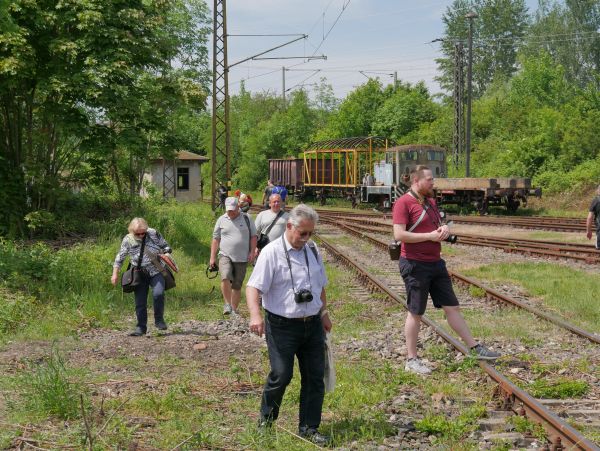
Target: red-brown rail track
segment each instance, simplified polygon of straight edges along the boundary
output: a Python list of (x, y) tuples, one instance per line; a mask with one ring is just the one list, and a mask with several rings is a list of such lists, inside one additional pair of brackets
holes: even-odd
[[(512, 305), (530, 312), (539, 317), (570, 331), (597, 344), (600, 344), (600, 335), (585, 330), (541, 310), (537, 307), (533, 307), (509, 296), (501, 293), (459, 273), (449, 270), (450, 275), (457, 281), (463, 284), (475, 286), (481, 289), (485, 292), (487, 298), (503, 303)], [(320, 219), (324, 222), (328, 222), (350, 234), (361, 238), (368, 241), (372, 244), (381, 249), (387, 251), (388, 244), (387, 242), (368, 235), (358, 228), (343, 223), (335, 222), (331, 222), (327, 219)]]
[[(515, 252), (530, 255), (535, 255), (553, 258), (564, 258), (594, 264), (600, 263), (600, 250), (595, 249), (593, 245), (574, 243), (563, 243), (554, 241), (522, 239), (470, 234), (458, 234), (458, 243), (475, 246), (490, 247), (501, 249), (507, 252)], [(366, 232), (390, 234), (392, 230), (390, 222), (367, 218), (360, 219), (349, 217), (331, 216), (323, 212), (322, 219), (333, 221), (337, 223), (341, 222)]]
[[(552, 444), (552, 449), (559, 450), (565, 449), (599, 450), (600, 448), (583, 436), (575, 429), (545, 407), (528, 393), (518, 387), (488, 363), (479, 362), (480, 367), (497, 383), (503, 400), (503, 408), (512, 410), (520, 415), (526, 414), (528, 418), (541, 424), (545, 429)], [(329, 242), (319, 236), (322, 246), (337, 260), (357, 273), (360, 281), (372, 289), (381, 292), (394, 301), (407, 308), (405, 302), (381, 280), (371, 274), (362, 266), (341, 252)], [(466, 355), (468, 351), (463, 344), (446, 332), (438, 325), (427, 317), (423, 315), (423, 322), (430, 327), (449, 344)]]

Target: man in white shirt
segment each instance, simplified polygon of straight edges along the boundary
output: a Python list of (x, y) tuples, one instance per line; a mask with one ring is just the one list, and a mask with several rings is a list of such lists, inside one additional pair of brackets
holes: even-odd
[[(318, 220), (318, 214), (310, 207), (300, 204), (292, 210), (283, 235), (262, 249), (246, 288), (247, 303), (250, 313), (250, 331), (260, 336), (265, 332), (271, 368), (264, 387), (261, 404), (259, 428), (268, 428), (277, 418), (285, 390), (293, 375), (294, 356), (297, 356), (301, 375), (301, 385), (299, 415), (299, 435), (319, 445), (327, 445), (331, 438), (318, 432), (324, 395), (324, 347), (325, 331), (329, 332), (333, 327), (326, 308), (325, 288), (327, 281), (324, 265), (315, 245), (309, 241)], [(260, 310), (259, 296), (262, 296), (262, 306), (265, 311), (264, 321)]]
[(282, 210), (282, 205), (281, 196), (278, 194), (273, 194), (269, 196), (269, 203), (270, 209), (262, 211), (255, 217), (255, 224), (258, 240), (256, 252), (256, 257), (259, 254), (261, 245), (260, 244), (262, 234), (265, 234), (268, 238), (269, 242), (273, 242), (285, 232), (287, 222), (290, 214)]
[(217, 219), (213, 232), (213, 239), (211, 245), (210, 266), (214, 267), (217, 263), (217, 249), (219, 258), (218, 265), (221, 276), (221, 289), (224, 299), (224, 305), (223, 314), (237, 314), (238, 307), (241, 297), (241, 290), (245, 275), (248, 262), (254, 261), (256, 242), (256, 231), (253, 221), (244, 213), (240, 211), (237, 197), (228, 197), (225, 201), (226, 213)]

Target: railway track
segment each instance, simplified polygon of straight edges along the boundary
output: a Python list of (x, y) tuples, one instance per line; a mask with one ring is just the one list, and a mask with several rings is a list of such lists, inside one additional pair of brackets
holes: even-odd
[[(563, 243), (555, 241), (520, 239), (470, 234), (457, 234), (459, 244), (463, 244), (475, 246), (490, 247), (501, 249), (506, 252), (515, 252), (530, 255), (536, 255), (553, 258), (563, 258), (585, 262), (591, 264), (600, 264), (600, 250), (595, 249), (593, 245), (572, 243)], [(331, 223), (343, 223), (362, 231), (376, 233), (391, 234), (391, 223), (367, 218), (359, 219), (351, 218), (331, 217), (325, 214), (322, 219)]]
[[(575, 449), (596, 450), (600, 448), (583, 436), (563, 419), (549, 409), (553, 401), (549, 400), (543, 403), (535, 399), (513, 383), (499, 371), (488, 363), (478, 362), (482, 368), (498, 385), (504, 408), (509, 409), (520, 415), (526, 413), (527, 417), (543, 425), (552, 443), (552, 449)], [(392, 287), (385, 272), (380, 275), (375, 276), (367, 269), (370, 261), (367, 257), (365, 262), (359, 262), (349, 255), (356, 246), (355, 241), (352, 247), (344, 250), (339, 249), (320, 234), (319, 237), (325, 249), (344, 265), (349, 267), (358, 274), (358, 279), (372, 290), (376, 290), (398, 303), (405, 306), (404, 300), (397, 295), (398, 287)], [(453, 347), (463, 353), (467, 353), (465, 347), (430, 318), (424, 318), (424, 322)], [(372, 238), (368, 240), (379, 247), (388, 246), (385, 242)], [(594, 342), (594, 347), (598, 342), (598, 336), (590, 334), (586, 339)], [(555, 405), (564, 405), (564, 401), (556, 400)], [(359, 237), (368, 238), (365, 234), (358, 231)], [(592, 406), (591, 411), (599, 407), (597, 403)], [(547, 349), (544, 353), (551, 353), (552, 349)], [(396, 270), (396, 279), (399, 277)], [(470, 283), (469, 279), (463, 282)], [(574, 333), (578, 333), (574, 330), (570, 329)]]

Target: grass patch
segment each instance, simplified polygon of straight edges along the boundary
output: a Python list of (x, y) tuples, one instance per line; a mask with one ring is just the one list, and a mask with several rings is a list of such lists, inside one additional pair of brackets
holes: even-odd
[(80, 395), (85, 393), (84, 387), (78, 380), (77, 373), (72, 369), (67, 368), (63, 358), (54, 345), (50, 354), (41, 364), (31, 364), (30, 368), (14, 379), (14, 389), (20, 395), (20, 399), (12, 399), (9, 403), (10, 410), (17, 416), (25, 418), (34, 419), (53, 417), (64, 420), (74, 419), (80, 417)]
[(546, 263), (511, 263), (509, 264), (489, 265), (474, 269), (466, 270), (464, 274), (486, 280), (502, 282), (510, 282), (522, 286), (530, 295), (541, 298), (548, 309), (559, 312), (561, 316), (587, 330), (600, 333), (600, 309), (598, 309), (597, 295), (600, 291), (600, 277), (587, 272), (574, 269), (561, 265)]
[(525, 416), (518, 416), (514, 415), (514, 416), (509, 417), (508, 422), (514, 426), (515, 431), (523, 434), (527, 434), (532, 436), (538, 439), (543, 441), (546, 439), (547, 435), (542, 425), (531, 421)]
[(553, 381), (543, 378), (541, 378), (527, 385), (526, 390), (536, 398), (549, 399), (557, 399), (580, 398), (587, 394), (590, 388), (587, 382), (583, 381), (573, 380), (564, 378)]
[(475, 405), (469, 407), (464, 410), (455, 418), (451, 418), (441, 414), (427, 413), (424, 418), (415, 423), (415, 428), (419, 431), (429, 434), (433, 434), (438, 436), (438, 441), (456, 441), (466, 436), (476, 429), (478, 419), (484, 416), (486, 411), (484, 405)]

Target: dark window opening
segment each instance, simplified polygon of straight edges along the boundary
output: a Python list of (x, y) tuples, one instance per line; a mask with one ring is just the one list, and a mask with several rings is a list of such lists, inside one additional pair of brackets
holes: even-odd
[(177, 190), (189, 190), (189, 168), (185, 167), (181, 167), (177, 168)]

